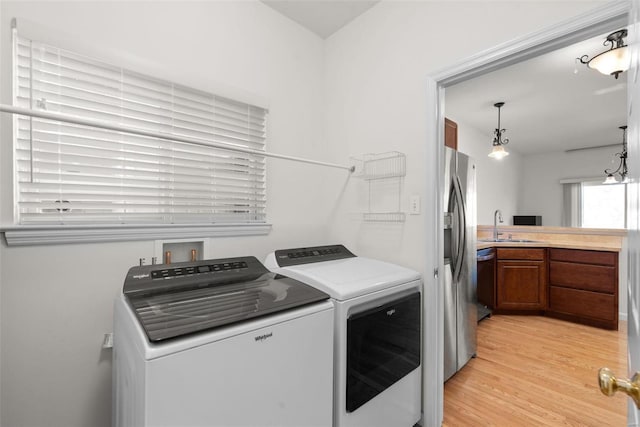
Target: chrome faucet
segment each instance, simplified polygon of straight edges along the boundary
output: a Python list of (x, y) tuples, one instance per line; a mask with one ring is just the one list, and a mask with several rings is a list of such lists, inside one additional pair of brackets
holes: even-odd
[(499, 209), (494, 212), (494, 219), (493, 236), (493, 240), (496, 241), (501, 233), (498, 232), (497, 223), (498, 221), (503, 224), (503, 219), (501, 211)]

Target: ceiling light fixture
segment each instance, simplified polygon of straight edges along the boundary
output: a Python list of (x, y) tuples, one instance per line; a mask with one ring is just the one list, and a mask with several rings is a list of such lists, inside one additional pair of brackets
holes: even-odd
[(627, 35), (627, 29), (622, 29), (608, 35), (603, 43), (604, 46), (610, 45), (610, 49), (595, 56), (589, 59), (588, 55), (584, 55), (576, 59), (590, 68), (595, 69), (606, 75), (613, 75), (617, 80), (620, 73), (628, 70), (630, 66), (630, 55), (628, 47), (624, 42), (624, 39)]
[[(614, 154), (619, 158), (620, 162), (616, 170), (607, 169), (603, 172), (608, 175), (603, 183), (605, 184), (628, 183), (629, 181), (627, 177), (628, 171), (626, 162), (627, 156), (627, 145), (626, 132), (627, 126), (620, 126), (619, 128), (623, 130), (623, 143), (622, 141), (623, 148), (622, 152)], [(620, 177), (620, 180), (618, 181), (615, 176), (617, 173)]]
[(502, 139), (503, 134), (506, 132), (506, 129), (502, 129), (500, 125), (500, 111), (501, 107), (506, 103), (502, 102), (498, 102), (493, 105), (498, 108), (498, 125), (494, 132), (493, 146), (492, 150), (488, 155), (489, 157), (497, 159), (501, 159), (505, 157), (510, 154), (504, 149), (504, 145), (508, 144), (509, 140), (507, 139)]

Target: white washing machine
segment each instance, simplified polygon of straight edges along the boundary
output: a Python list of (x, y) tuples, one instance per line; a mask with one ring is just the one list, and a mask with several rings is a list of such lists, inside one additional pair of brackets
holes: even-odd
[(333, 322), (333, 306), (327, 294), (293, 279), (270, 272), (254, 257), (135, 267), (127, 275), (122, 294), (115, 303), (114, 328), (113, 425), (120, 427), (167, 426), (248, 426), (326, 427), (332, 424)]
[(420, 274), (409, 269), (384, 262), (356, 256), (341, 245), (279, 250), (266, 257), (265, 264), (271, 270), (305, 282), (329, 294), (335, 306), (334, 359), (334, 398), (333, 413), (334, 427), (411, 427), (421, 419), (421, 300), (422, 282)]

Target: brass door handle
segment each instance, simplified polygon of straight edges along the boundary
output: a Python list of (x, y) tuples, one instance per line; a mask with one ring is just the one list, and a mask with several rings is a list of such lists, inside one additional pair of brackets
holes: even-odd
[(617, 379), (614, 374), (610, 369), (605, 367), (600, 369), (598, 373), (598, 381), (601, 392), (607, 396), (611, 396), (615, 394), (616, 391), (620, 390), (630, 396), (634, 401), (638, 409), (640, 409), (640, 372), (636, 372), (630, 380), (624, 379)]

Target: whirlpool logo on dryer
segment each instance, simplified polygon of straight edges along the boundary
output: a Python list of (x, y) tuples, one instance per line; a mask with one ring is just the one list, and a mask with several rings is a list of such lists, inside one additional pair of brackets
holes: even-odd
[(260, 342), (264, 341), (273, 336), (273, 334), (271, 331), (270, 333), (261, 335), (254, 337), (254, 339), (256, 342)]

